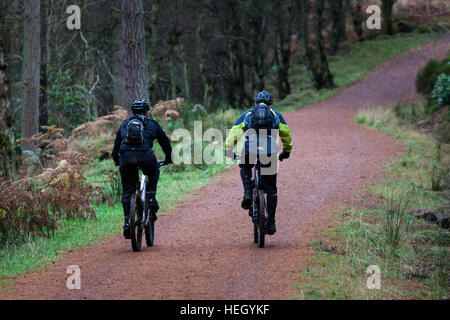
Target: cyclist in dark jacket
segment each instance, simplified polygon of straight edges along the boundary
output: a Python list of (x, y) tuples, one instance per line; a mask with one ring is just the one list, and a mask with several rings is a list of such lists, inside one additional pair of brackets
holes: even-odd
[[(272, 108), (273, 100), (271, 95), (268, 91), (263, 91), (258, 93), (255, 99), (255, 106), (262, 103), (269, 107), (275, 118), (279, 132), (283, 147), (283, 151), (278, 157), (280, 161), (289, 158), (292, 147), (292, 135), (288, 125), (280, 113)], [(268, 234), (272, 235), (276, 232), (275, 217), (277, 202), (277, 195), (276, 174), (262, 175), (261, 180), (264, 190), (267, 194), (268, 226)], [(226, 153), (230, 158), (234, 157), (233, 149), (235, 144), (248, 128), (246, 119), (252, 114), (253, 109), (244, 113), (237, 121), (231, 129), (225, 143)], [(244, 194), (241, 206), (244, 209), (250, 209), (252, 202), (252, 185), (251, 181), (253, 164), (249, 163), (248, 156), (246, 153), (245, 158), (245, 162), (239, 165), (241, 169), (241, 177), (244, 189)]]
[[(115, 164), (120, 167), (120, 171), (123, 191), (121, 200), (123, 207), (125, 220), (123, 233), (125, 238), (130, 239), (129, 225), (130, 205), (132, 195), (135, 194), (139, 179), (138, 170), (141, 169), (148, 178), (147, 192), (148, 192), (149, 205), (155, 214), (159, 207), (156, 198), (157, 184), (159, 177), (159, 168), (156, 157), (152, 149), (155, 138), (161, 146), (165, 156), (164, 164), (169, 164), (173, 162), (171, 156), (172, 150), (170, 140), (156, 121), (147, 118), (149, 107), (148, 101), (142, 100), (135, 100), (131, 106), (132, 117), (125, 120), (121, 125), (117, 133), (112, 154)], [(143, 138), (141, 143), (137, 144), (127, 144), (128, 124), (131, 120), (136, 118), (143, 123)]]

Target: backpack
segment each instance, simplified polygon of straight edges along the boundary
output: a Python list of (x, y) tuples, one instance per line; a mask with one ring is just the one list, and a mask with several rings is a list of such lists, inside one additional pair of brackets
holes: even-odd
[(275, 116), (268, 105), (261, 103), (252, 108), (245, 125), (247, 129), (254, 129), (258, 132), (259, 130), (264, 129), (269, 133), (269, 130), (277, 128), (279, 123), (278, 117)]
[[(277, 129), (279, 125), (279, 119), (272, 111), (270, 107), (263, 103), (260, 103), (252, 108), (248, 115), (246, 116), (244, 125), (247, 129), (254, 129), (257, 134), (251, 134), (246, 138), (245, 147), (245, 152), (252, 154), (269, 154), (277, 152), (278, 148), (278, 145), (276, 137), (272, 137), (272, 129)], [(264, 134), (265, 139), (260, 139), (260, 134)]]
[(144, 141), (144, 129), (146, 121), (145, 117), (142, 115), (136, 115), (130, 117), (128, 122), (126, 126), (126, 134), (125, 143), (129, 145), (139, 145), (143, 143)]

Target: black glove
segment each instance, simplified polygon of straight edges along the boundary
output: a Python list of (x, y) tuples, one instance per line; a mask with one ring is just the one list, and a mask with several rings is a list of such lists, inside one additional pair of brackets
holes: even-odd
[(115, 160), (114, 159), (115, 166), (120, 166), (120, 162)]
[(171, 158), (167, 158), (163, 161), (163, 165), (166, 165), (174, 163), (173, 162), (172, 158), (170, 157)]
[(285, 160), (283, 159), (288, 159), (290, 155), (290, 152), (286, 152), (284, 150), (281, 154), (280, 152), (279, 159), (281, 161)]

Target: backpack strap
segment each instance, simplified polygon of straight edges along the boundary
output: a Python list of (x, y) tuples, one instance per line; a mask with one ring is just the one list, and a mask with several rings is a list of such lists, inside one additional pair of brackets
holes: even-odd
[(140, 121), (140, 122), (144, 124), (145, 127), (146, 124), (148, 119), (143, 115), (133, 115), (131, 116), (127, 119), (129, 123), (130, 121), (135, 119)]
[(249, 129), (251, 126), (251, 119), (254, 109), (254, 107), (250, 108), (245, 114), (244, 121), (244, 126), (245, 130)]
[(272, 109), (274, 108), (270, 108), (271, 111), (274, 116), (274, 121), (275, 121), (274, 125), (274, 129), (278, 128), (279, 124), (280, 124), (280, 120), (278, 116), (274, 110)]

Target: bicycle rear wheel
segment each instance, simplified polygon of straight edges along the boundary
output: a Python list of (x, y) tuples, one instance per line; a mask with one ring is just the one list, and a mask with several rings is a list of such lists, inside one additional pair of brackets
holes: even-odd
[(149, 247), (153, 246), (154, 242), (154, 232), (155, 234), (154, 225), (154, 220), (152, 216), (152, 213), (150, 213), (149, 221), (147, 227), (146, 225), (145, 231), (146, 243), (148, 247)]
[(139, 198), (134, 194), (131, 199), (130, 212), (130, 237), (133, 251), (137, 252), (141, 250), (142, 242), (142, 236), (143, 230), (141, 220), (142, 222), (142, 206)]
[(258, 192), (258, 207), (259, 205), (258, 212), (258, 220), (256, 225), (257, 227), (257, 239), (258, 247), (260, 248), (264, 248), (265, 244), (266, 224), (266, 205), (264, 193), (261, 189)]

